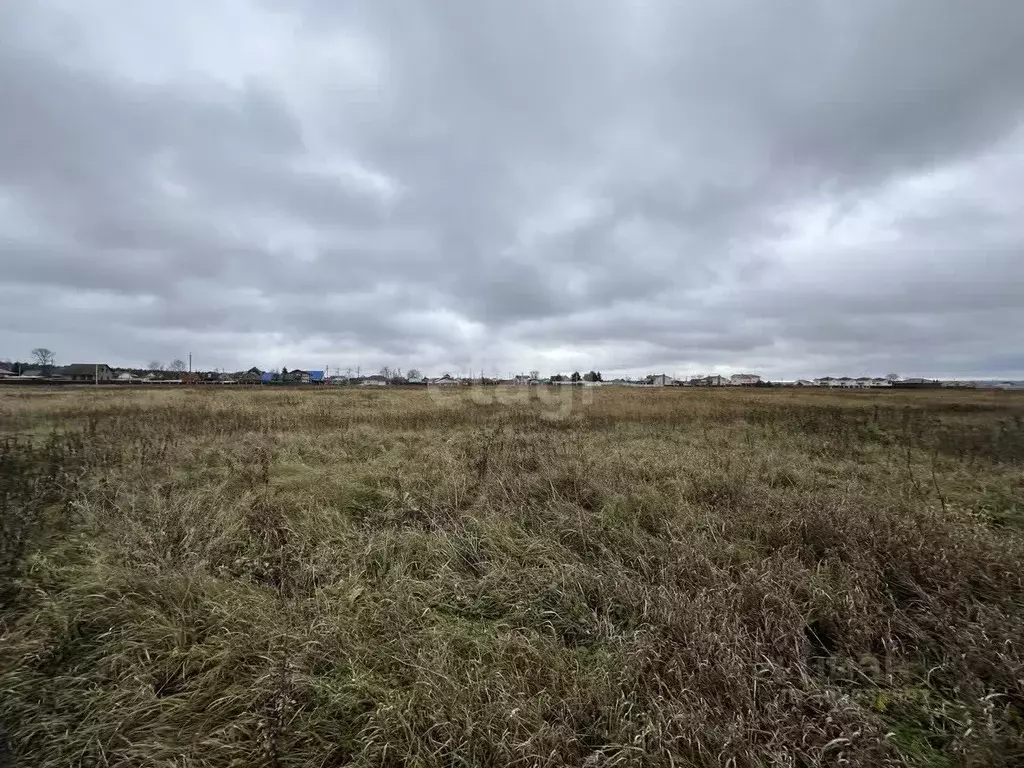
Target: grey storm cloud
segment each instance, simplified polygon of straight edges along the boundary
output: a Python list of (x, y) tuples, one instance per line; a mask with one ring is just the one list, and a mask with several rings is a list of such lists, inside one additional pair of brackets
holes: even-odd
[(498, 372), (590, 368), (623, 373), (755, 370), (771, 377), (853, 374), (1024, 376), (1018, 340), (1024, 321), (1024, 219), (1018, 213), (1024, 178), (1024, 5), (1008, 0), (819, 2), (628, 2), (452, 0), (448, 2), (215, 0), (181, 3), (39, 0), (0, 6), (0, 357), (23, 358), (37, 345), (55, 349), (61, 361), (102, 360), (121, 366), (191, 354), (202, 367), (391, 366)]

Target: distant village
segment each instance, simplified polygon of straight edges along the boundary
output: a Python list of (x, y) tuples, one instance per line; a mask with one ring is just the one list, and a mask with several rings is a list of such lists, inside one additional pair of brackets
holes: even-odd
[(1024, 381), (937, 380), (920, 378), (904, 378), (894, 374), (883, 377), (825, 377), (784, 381), (769, 381), (756, 374), (747, 373), (702, 375), (678, 378), (661, 372), (638, 378), (604, 378), (599, 371), (543, 376), (536, 370), (503, 378), (480, 376), (454, 376), (449, 373), (429, 378), (413, 368), (404, 373), (400, 369), (382, 368), (375, 374), (364, 375), (361, 370), (297, 369), (263, 370), (257, 367), (235, 372), (211, 371), (192, 371), (186, 362), (177, 360), (165, 367), (155, 362), (145, 368), (116, 368), (104, 363), (75, 363), (58, 367), (50, 350), (33, 350), (34, 362), (0, 362), (0, 384), (182, 385), (193, 384), (232, 386), (348, 386), (371, 387), (402, 386), (469, 386), (492, 385), (521, 386), (552, 386), (697, 387), (807, 387), (851, 389), (908, 388), (978, 388), (1011, 390), (1024, 389)]

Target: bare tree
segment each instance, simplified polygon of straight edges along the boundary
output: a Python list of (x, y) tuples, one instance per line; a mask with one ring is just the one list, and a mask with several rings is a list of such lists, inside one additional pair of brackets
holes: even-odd
[(889, 373), (886, 377), (887, 381), (894, 382), (900, 380), (900, 375), (896, 373)]
[(36, 364), (43, 368), (47, 368), (52, 367), (55, 363), (55, 353), (46, 348), (36, 348), (31, 351), (31, 354)]
[(169, 370), (177, 373), (181, 373), (186, 371), (187, 367), (186, 363), (180, 359), (176, 359), (171, 362), (169, 366)]
[(530, 379), (539, 380), (540, 378), (540, 374), (539, 370), (530, 370), (529, 375)]
[(151, 360), (147, 366), (148, 370), (153, 371), (163, 371), (164, 367), (163, 363), (157, 360)]
[(408, 370), (407, 377), (410, 381), (414, 381), (422, 379), (422, 374), (417, 368), (413, 368)]
[(392, 372), (389, 366), (384, 366), (379, 370), (379, 375), (385, 378), (390, 380), (392, 377)]

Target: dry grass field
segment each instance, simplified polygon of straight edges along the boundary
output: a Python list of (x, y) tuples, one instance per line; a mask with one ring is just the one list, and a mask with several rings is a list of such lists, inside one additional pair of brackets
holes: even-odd
[(603, 390), (559, 393), (275, 390), (244, 391), (0, 390), (0, 763), (41, 768), (76, 766), (438, 766), (1021, 766), (1024, 760), (1024, 397), (1015, 393)]

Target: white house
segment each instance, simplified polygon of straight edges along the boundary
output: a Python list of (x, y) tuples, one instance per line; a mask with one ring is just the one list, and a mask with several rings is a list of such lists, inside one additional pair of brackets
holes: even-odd
[(665, 374), (659, 374), (651, 377), (650, 382), (652, 386), (660, 387), (674, 385), (675, 381), (673, 378)]
[(729, 384), (735, 386), (750, 386), (759, 384), (761, 381), (761, 377), (753, 374), (735, 374), (730, 377)]

